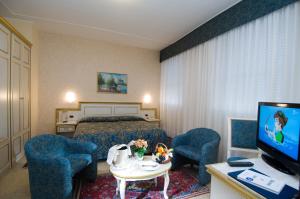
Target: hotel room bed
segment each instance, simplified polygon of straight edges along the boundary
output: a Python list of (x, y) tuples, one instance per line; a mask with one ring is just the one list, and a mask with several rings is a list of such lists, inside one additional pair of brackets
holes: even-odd
[(148, 152), (152, 152), (158, 142), (167, 143), (167, 136), (165, 131), (161, 129), (156, 127), (156, 125), (150, 122), (145, 121), (143, 118), (131, 116), (116, 116), (112, 117), (90, 117), (81, 119), (78, 124), (74, 135), (74, 139), (85, 141), (90, 141), (98, 145), (97, 154), (97, 158), (100, 160), (106, 159), (109, 148), (117, 144), (126, 144), (133, 140), (140, 138), (147, 140), (149, 146), (148, 148)]

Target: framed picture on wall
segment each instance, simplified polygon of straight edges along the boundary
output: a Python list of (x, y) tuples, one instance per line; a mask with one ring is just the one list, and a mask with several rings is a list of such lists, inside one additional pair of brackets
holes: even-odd
[(112, 93), (127, 94), (127, 83), (128, 75), (126, 74), (109, 73), (105, 72), (98, 72), (97, 77), (97, 91), (100, 92)]

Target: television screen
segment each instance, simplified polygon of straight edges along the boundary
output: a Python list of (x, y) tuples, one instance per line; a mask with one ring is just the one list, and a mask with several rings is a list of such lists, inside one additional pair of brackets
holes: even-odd
[(258, 139), (262, 142), (271, 147), (279, 151), (285, 155), (296, 161), (298, 161), (300, 130), (300, 108), (290, 107), (286, 104), (282, 106), (274, 104), (275, 105), (261, 104), (259, 110), (259, 120)]

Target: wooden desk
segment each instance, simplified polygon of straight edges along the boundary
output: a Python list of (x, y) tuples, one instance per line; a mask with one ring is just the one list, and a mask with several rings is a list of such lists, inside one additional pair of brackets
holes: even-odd
[[(212, 175), (211, 184), (211, 189), (210, 198), (213, 199), (227, 198), (234, 199), (249, 198), (253, 199), (260, 198), (264, 198), (263, 196), (250, 189), (246, 186), (240, 183), (226, 174), (229, 172), (231, 172), (251, 168), (249, 167), (231, 167), (226, 163), (219, 163), (215, 164), (207, 165), (207, 171)], [(276, 179), (284, 180), (286, 184), (298, 190), (299, 186), (299, 176), (291, 176), (278, 171), (267, 164), (260, 158), (248, 159), (254, 163), (254, 167), (251, 167)]]

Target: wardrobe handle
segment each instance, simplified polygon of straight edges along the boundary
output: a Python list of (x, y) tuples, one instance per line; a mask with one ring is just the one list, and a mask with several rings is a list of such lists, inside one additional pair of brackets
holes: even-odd
[(24, 100), (24, 97), (21, 97), (18, 99), (23, 100)]

